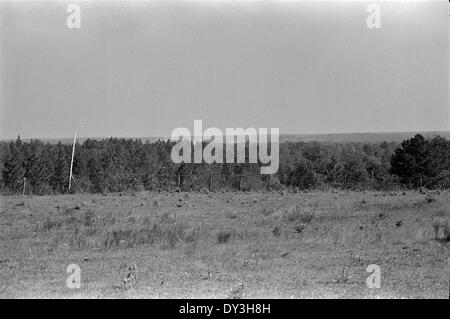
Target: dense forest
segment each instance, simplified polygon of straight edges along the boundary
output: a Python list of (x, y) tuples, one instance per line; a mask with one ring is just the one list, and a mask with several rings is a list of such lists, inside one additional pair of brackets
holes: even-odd
[[(450, 187), (450, 141), (438, 136), (426, 138), (418, 134), (413, 138), (404, 141), (400, 144), (383, 142), (379, 143), (330, 143), (308, 142), (284, 142), (280, 144), (280, 164), (278, 172), (272, 176), (260, 174), (260, 164), (174, 164), (170, 156), (174, 142), (160, 140), (156, 142), (119, 138), (113, 138), (101, 140), (86, 140), (81, 144), (77, 144), (74, 158), (72, 192), (117, 192), (131, 190), (143, 190), (224, 191), (276, 190), (287, 188), (294, 190), (338, 188), (356, 190), (370, 189), (383, 190), (406, 188), (425, 187), (430, 189)], [(60, 143), (53, 144), (35, 140), (24, 142), (19, 137), (14, 142), (0, 142), (0, 189), (3, 194), (25, 193), (30, 194), (46, 194), (67, 193), (72, 149), (72, 145)]]

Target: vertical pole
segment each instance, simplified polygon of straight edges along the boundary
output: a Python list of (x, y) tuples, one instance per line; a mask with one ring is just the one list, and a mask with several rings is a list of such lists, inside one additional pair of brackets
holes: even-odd
[(75, 148), (76, 138), (76, 131), (75, 131), (73, 144), (71, 160), (70, 171), (69, 180), (69, 184), (68, 189), (70, 193), (71, 186), (72, 176), (73, 165), (74, 157)]
[(25, 195), (26, 181), (26, 177), (24, 177), (23, 180), (23, 197)]

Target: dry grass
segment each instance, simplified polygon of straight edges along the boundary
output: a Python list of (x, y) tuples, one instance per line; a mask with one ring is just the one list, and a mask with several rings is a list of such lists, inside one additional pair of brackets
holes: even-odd
[[(449, 194), (444, 192), (431, 202), (426, 201), (424, 195), (413, 192), (397, 196), (383, 193), (311, 192), (304, 194), (253, 193), (219, 194), (179, 194), (142, 192), (133, 194), (40, 196), (30, 197), (1, 197), (0, 232), (0, 296), (17, 297), (127, 297), (140, 296), (160, 298), (171, 297), (227, 297), (230, 287), (235, 287), (241, 283), (245, 284), (245, 297), (291, 298), (314, 297), (429, 297), (448, 298), (448, 241), (434, 240), (433, 217), (446, 215), (450, 211)], [(82, 270), (82, 290), (69, 290), (65, 285), (67, 264), (78, 263)], [(365, 285), (366, 267), (370, 264), (379, 264), (382, 270), (382, 287), (377, 290), (369, 290)], [(124, 289), (123, 279), (132, 276), (134, 284)], [(126, 272), (134, 264), (140, 275), (135, 277)], [(177, 207), (181, 197), (183, 206)]]

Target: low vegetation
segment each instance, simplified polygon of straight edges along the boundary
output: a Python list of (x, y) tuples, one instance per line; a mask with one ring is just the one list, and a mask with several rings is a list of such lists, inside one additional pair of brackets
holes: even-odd
[[(449, 192), (440, 192), (433, 195), (435, 201), (426, 202), (426, 195), (416, 191), (398, 192), (377, 192), (317, 191), (305, 193), (284, 192), (236, 193), (232, 199), (228, 193), (178, 193), (141, 191), (133, 193), (56, 195), (48, 196), (2, 196), (1, 201), (0, 226), (0, 297), (148, 297), (152, 298), (175, 297), (219, 297), (242, 296), (251, 298), (354, 297), (427, 297), (448, 298), (448, 239), (444, 228), (450, 209)], [(79, 265), (82, 272), (82, 286), (80, 290), (66, 288), (67, 268), (71, 264)], [(366, 287), (367, 266), (373, 264), (381, 266), (382, 286), (378, 290)]]

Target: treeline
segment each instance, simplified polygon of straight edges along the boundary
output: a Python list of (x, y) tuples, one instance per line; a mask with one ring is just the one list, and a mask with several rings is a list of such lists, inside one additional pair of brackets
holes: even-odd
[[(450, 142), (439, 136), (427, 139), (419, 135), (400, 144), (383, 142), (374, 144), (352, 143), (285, 142), (280, 145), (280, 163), (278, 172), (271, 176), (260, 174), (260, 164), (174, 164), (170, 157), (173, 141), (144, 142), (138, 140), (113, 138), (101, 140), (87, 140), (81, 144), (77, 144), (74, 158), (72, 192), (117, 192), (131, 190), (170, 190), (179, 189), (188, 191), (247, 190), (279, 189), (283, 188), (314, 189), (340, 188), (357, 190), (370, 189), (391, 189), (405, 187), (411, 188), (421, 186), (429, 188), (450, 188)], [(60, 143), (52, 144), (36, 140), (24, 142), (19, 137), (16, 141), (0, 143), (1, 192), (5, 194), (21, 193), (44, 194), (67, 193), (71, 157), (72, 145)]]

